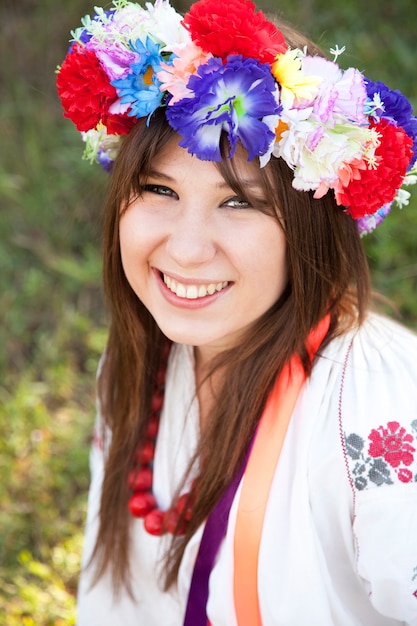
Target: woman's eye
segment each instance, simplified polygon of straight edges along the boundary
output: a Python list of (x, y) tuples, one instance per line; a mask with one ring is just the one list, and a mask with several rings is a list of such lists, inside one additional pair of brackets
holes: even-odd
[(176, 196), (175, 192), (171, 189), (170, 188), (163, 185), (155, 184), (145, 184), (143, 187), (143, 192), (148, 192), (156, 194), (161, 196), (174, 197)]
[(252, 205), (247, 201), (240, 197), (236, 196), (227, 200), (224, 204), (226, 206), (233, 208), (239, 209), (243, 209), (252, 208)]

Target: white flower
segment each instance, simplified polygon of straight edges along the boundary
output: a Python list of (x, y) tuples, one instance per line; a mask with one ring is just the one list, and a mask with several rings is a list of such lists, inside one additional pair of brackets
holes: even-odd
[(290, 122), (288, 130), (284, 131), (280, 141), (275, 147), (273, 154), (282, 157), (294, 171), (293, 187), (304, 191), (320, 189), (320, 194), (325, 190), (332, 188), (339, 178), (339, 171), (346, 165), (357, 159), (361, 160), (372, 151), (372, 145), (376, 146), (374, 134), (368, 128), (359, 128), (353, 124), (336, 125), (333, 129), (319, 124), (310, 116), (309, 119), (295, 121)]
[(403, 182), (404, 185), (413, 185), (417, 183), (417, 162), (416, 162), (413, 167), (406, 175)]
[(338, 57), (343, 54), (346, 50), (346, 46), (342, 46), (340, 49), (337, 43), (334, 48), (330, 48), (330, 53), (334, 55), (334, 57), (333, 61), (336, 62)]
[(411, 196), (411, 193), (402, 187), (413, 185), (417, 183), (417, 163), (415, 163), (413, 167), (406, 175), (403, 182), (403, 186), (399, 189), (395, 198), (395, 201), (400, 209), (409, 204), (409, 200)]
[(399, 207), (399, 208), (403, 208), (403, 207), (408, 205), (411, 194), (407, 190), (400, 188), (397, 193), (396, 198), (395, 196), (395, 201)]
[(182, 25), (182, 16), (170, 5), (168, 0), (156, 0), (155, 5), (147, 3), (145, 9), (136, 3), (128, 2), (113, 2), (115, 10), (112, 17), (107, 17), (102, 9), (95, 8), (99, 19), (84, 18), (83, 24), (87, 32), (102, 46), (112, 46), (116, 43), (120, 43), (129, 49), (131, 42), (135, 43), (138, 39), (145, 45), (147, 36), (151, 35), (152, 39), (161, 45), (161, 51), (170, 50), (172, 46), (188, 43), (191, 39), (189, 34)]
[[(271, 131), (271, 132), (275, 133), (277, 127), (279, 122), (279, 116), (275, 115), (271, 115), (262, 117), (262, 122), (266, 124)], [(265, 166), (269, 161), (274, 150), (275, 146), (275, 140), (273, 140), (267, 152), (259, 157), (260, 163), (261, 168)]]
[(154, 6), (150, 3), (146, 3), (147, 11), (147, 15), (146, 26), (148, 33), (152, 33), (153, 37), (157, 39), (161, 44), (161, 51), (171, 51), (174, 46), (182, 46), (191, 43), (191, 37), (188, 31), (182, 25), (183, 17), (169, 4), (169, 0), (156, 0)]

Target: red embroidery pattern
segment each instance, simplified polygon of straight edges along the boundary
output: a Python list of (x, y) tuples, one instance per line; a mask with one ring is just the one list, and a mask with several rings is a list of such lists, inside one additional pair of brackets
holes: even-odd
[(415, 449), (411, 444), (414, 439), (412, 435), (407, 433), (405, 429), (397, 421), (388, 422), (387, 427), (380, 426), (376, 429), (372, 430), (368, 438), (371, 442), (368, 452), (372, 457), (383, 457), (386, 462), (393, 467), (396, 468), (401, 464), (408, 466), (413, 462)]
[[(417, 482), (417, 476), (410, 467), (416, 459), (415, 437), (409, 432), (398, 421), (390, 421), (385, 425), (381, 425), (376, 428), (372, 429), (366, 440), (355, 432), (345, 436), (346, 451), (350, 459), (351, 471), (355, 488), (360, 491), (373, 484), (377, 486), (399, 482), (406, 483)], [(411, 423), (411, 430), (417, 434), (417, 419)]]

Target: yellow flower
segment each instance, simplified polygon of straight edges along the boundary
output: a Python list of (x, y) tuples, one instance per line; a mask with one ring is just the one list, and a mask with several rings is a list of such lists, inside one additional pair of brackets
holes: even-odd
[(279, 84), (281, 88), (281, 100), (284, 106), (291, 108), (294, 104), (305, 104), (312, 101), (317, 96), (319, 84), (322, 82), (322, 78), (318, 76), (307, 76), (303, 73), (302, 66), (302, 59), (303, 53), (298, 49), (290, 49), (284, 53), (277, 55), (272, 66), (272, 73)]

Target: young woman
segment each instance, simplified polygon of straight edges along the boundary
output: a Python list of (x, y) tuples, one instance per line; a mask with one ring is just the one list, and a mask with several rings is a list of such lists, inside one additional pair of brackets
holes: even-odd
[(417, 340), (412, 333), (369, 311), (369, 274), (359, 234), (376, 226), (389, 211), (394, 200), (406, 202), (403, 184), (412, 183), (417, 140), (417, 121), (405, 96), (323, 58), (316, 48), (286, 26), (270, 23), (251, 3), (240, 0), (199, 0), (183, 19), (164, 0), (143, 8), (131, 2), (115, 2), (112, 10), (85, 19), (58, 74), (58, 89), (66, 113), (83, 133), (87, 154), (112, 171), (105, 214), (104, 241), (104, 284), (112, 315), (107, 348), (99, 369), (99, 412), (91, 458), (92, 474), (83, 568), (79, 591), (79, 625), (296, 626), (390, 626), (417, 623)]

